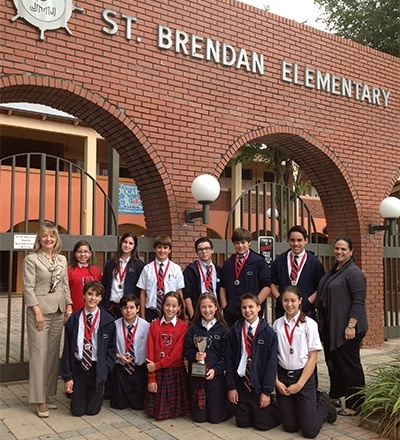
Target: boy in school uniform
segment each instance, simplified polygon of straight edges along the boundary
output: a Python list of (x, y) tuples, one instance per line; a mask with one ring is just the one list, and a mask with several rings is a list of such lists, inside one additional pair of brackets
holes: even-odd
[(169, 257), (172, 250), (172, 241), (169, 236), (162, 234), (155, 238), (153, 247), (156, 255), (156, 259), (144, 267), (136, 286), (141, 289), (140, 294), (140, 316), (147, 321), (151, 322), (155, 319), (162, 316), (161, 304), (165, 294), (171, 291), (175, 291), (179, 293), (183, 300), (183, 295), (182, 290), (185, 284), (182, 271), (179, 265), (171, 261)]
[(139, 300), (135, 295), (129, 294), (121, 298), (120, 302), (120, 306), (122, 317), (115, 321), (116, 341), (117, 350), (116, 357), (116, 362), (111, 377), (111, 382), (112, 386), (110, 406), (117, 409), (124, 409), (128, 407), (135, 409), (143, 409), (143, 405), (147, 384), (146, 349), (147, 340), (149, 329), (149, 323), (138, 316), (140, 307)]
[(277, 336), (266, 320), (258, 317), (261, 308), (258, 296), (251, 293), (246, 293), (240, 297), (240, 307), (243, 318), (238, 320), (228, 333), (226, 353), (226, 380), (228, 391), (228, 400), (235, 415), (237, 426), (243, 428), (252, 426), (258, 430), (268, 430), (280, 424), (279, 410), (275, 402), (271, 402), (271, 395), (274, 389), (277, 370)]
[(221, 268), (212, 262), (212, 257), (214, 250), (212, 241), (206, 237), (202, 237), (197, 239), (194, 246), (199, 258), (187, 266), (183, 272), (185, 286), (183, 290), (183, 294), (187, 313), (189, 320), (193, 318), (198, 300), (201, 294), (205, 292), (210, 292), (219, 300), (219, 294), (220, 274)]
[(221, 273), (220, 296), (220, 303), (224, 313), (224, 318), (231, 327), (241, 316), (239, 304), (239, 299), (245, 292), (252, 292), (258, 295), (261, 306), (260, 316), (265, 307), (265, 301), (270, 292), (271, 276), (270, 269), (263, 257), (250, 249), (251, 241), (251, 233), (247, 230), (243, 228), (238, 228), (233, 231), (232, 239), (236, 252), (224, 262)]
[(116, 354), (115, 337), (114, 315), (106, 309), (98, 308), (104, 293), (104, 287), (100, 281), (90, 281), (84, 285), (83, 293), (84, 295), (85, 307), (72, 315), (65, 326), (64, 347), (61, 363), (60, 374), (64, 382), (64, 389), (66, 393), (71, 393), (71, 412), (74, 416), (95, 415), (100, 412), (103, 400), (102, 395), (108, 373), (113, 369)]
[(314, 305), (316, 297), (316, 293), (319, 282), (325, 273), (324, 267), (318, 258), (310, 252), (305, 250), (307, 242), (307, 231), (302, 225), (295, 225), (289, 229), (288, 236), (288, 241), (290, 249), (280, 255), (272, 262), (271, 269), (271, 292), (276, 300), (275, 312), (276, 320), (284, 315), (284, 310), (282, 306), (281, 294), (290, 285), (299, 287), (302, 297), (302, 310), (308, 316), (316, 320), (316, 314)]

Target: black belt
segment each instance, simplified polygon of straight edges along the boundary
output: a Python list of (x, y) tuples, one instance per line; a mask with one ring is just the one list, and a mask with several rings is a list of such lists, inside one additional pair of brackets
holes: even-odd
[(303, 371), (303, 369), (291, 370), (287, 370), (279, 366), (279, 371), (285, 375), (290, 378), (293, 378), (300, 377)]

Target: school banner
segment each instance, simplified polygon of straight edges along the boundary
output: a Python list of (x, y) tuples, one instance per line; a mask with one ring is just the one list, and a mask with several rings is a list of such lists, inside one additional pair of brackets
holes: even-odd
[(142, 214), (144, 213), (139, 191), (136, 185), (130, 184), (119, 184), (118, 207), (118, 212), (126, 214)]

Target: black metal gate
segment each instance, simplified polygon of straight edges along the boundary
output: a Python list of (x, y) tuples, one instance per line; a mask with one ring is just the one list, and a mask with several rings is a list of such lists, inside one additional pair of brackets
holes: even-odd
[(117, 244), (117, 220), (110, 200), (104, 190), (97, 181), (76, 164), (55, 156), (39, 153), (29, 153), (6, 157), (0, 161), (1, 226), (0, 233), (1, 252), (0, 277), (0, 368), (1, 372), (0, 381), (21, 380), (28, 377), (28, 365), (25, 323), (25, 309), (23, 301), (21, 275), (22, 260), (30, 249), (30, 244), (36, 235), (39, 226), (44, 220), (52, 221), (58, 228), (63, 245), (62, 249), (68, 260), (76, 242), (83, 239), (88, 240), (95, 251), (93, 255), (95, 264), (102, 269), (110, 253), (115, 251)]

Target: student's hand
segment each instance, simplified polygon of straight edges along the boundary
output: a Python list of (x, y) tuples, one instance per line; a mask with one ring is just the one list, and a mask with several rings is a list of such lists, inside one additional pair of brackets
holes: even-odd
[(131, 357), (126, 357), (126, 355), (119, 354), (119, 360), (120, 360), (125, 364), (130, 364), (128, 363), (132, 362), (133, 358)]
[(74, 383), (73, 380), (69, 380), (69, 381), (64, 382), (64, 391), (69, 394), (73, 393), (73, 387)]
[(238, 393), (236, 389), (232, 390), (231, 389), (228, 393), (228, 400), (233, 404), (237, 404), (239, 401), (239, 397)]
[(206, 353), (204, 352), (200, 352), (199, 350), (196, 354), (196, 361), (204, 361), (206, 357)]
[(264, 395), (266, 394), (261, 393), (260, 395), (259, 404), (260, 408), (265, 408), (270, 405), (271, 400), (270, 396)]
[(285, 396), (287, 396), (291, 393), (289, 393), (287, 387), (283, 384), (285, 383), (279, 382), (281, 381), (276, 380), (276, 384), (275, 384), (277, 391), (281, 394)]
[(296, 383), (291, 385), (287, 388), (288, 392), (291, 395), (296, 394), (304, 387), (298, 382)]
[(146, 362), (147, 368), (149, 372), (152, 372), (156, 371), (155, 363), (152, 361), (148, 359), (146, 359)]
[(151, 382), (153, 383), (149, 383), (147, 388), (150, 393), (157, 393), (157, 383), (155, 382)]
[(214, 369), (209, 369), (206, 375), (206, 380), (212, 380), (214, 378), (215, 374), (215, 373)]

